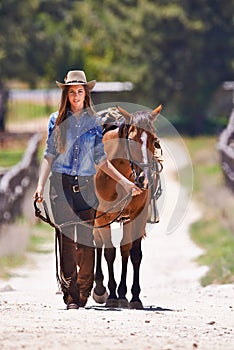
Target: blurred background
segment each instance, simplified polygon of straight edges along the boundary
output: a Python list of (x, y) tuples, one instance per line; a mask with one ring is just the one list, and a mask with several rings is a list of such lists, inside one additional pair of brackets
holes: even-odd
[[(194, 194), (204, 217), (191, 227), (191, 237), (206, 250), (200, 262), (211, 267), (202, 284), (234, 282), (234, 254), (233, 185), (234, 177), (233, 132), (230, 117), (233, 108), (234, 72), (234, 0), (88, 0), (84, 1), (60, 0), (0, 0), (0, 170), (0, 201), (0, 277), (6, 277), (9, 272), (8, 266), (26, 249), (36, 249), (38, 241), (51, 238), (51, 231), (47, 234), (48, 229), (33, 218), (31, 195), (35, 184), (49, 113), (58, 109), (59, 97), (55, 81), (62, 81), (67, 71), (73, 69), (85, 70), (88, 80), (96, 79), (100, 84), (93, 96), (95, 104), (113, 101), (125, 101), (153, 108), (162, 103), (164, 107), (163, 114), (182, 136), (191, 156), (194, 170)], [(109, 82), (121, 82), (121, 88), (106, 87)], [(12, 248), (17, 236), (22, 245), (22, 250), (19, 243)], [(9, 239), (11, 230), (13, 238)], [(39, 139), (34, 133), (40, 134)]]

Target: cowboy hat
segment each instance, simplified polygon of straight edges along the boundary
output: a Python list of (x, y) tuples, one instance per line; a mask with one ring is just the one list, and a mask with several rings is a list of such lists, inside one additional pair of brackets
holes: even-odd
[(74, 71), (69, 71), (64, 79), (64, 83), (61, 83), (57, 81), (56, 82), (59, 87), (63, 89), (65, 86), (74, 85), (86, 85), (90, 91), (93, 89), (96, 83), (96, 80), (94, 80), (87, 82), (86, 76), (84, 72), (85, 71), (77, 70), (72, 70)]

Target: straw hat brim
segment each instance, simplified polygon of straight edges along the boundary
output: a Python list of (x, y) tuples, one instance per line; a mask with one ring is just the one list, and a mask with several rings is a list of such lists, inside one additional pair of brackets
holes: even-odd
[(62, 89), (64, 89), (65, 86), (80, 85), (86, 85), (90, 91), (93, 89), (96, 83), (96, 80), (93, 80), (86, 83), (80, 82), (75, 82), (63, 83), (56, 81), (56, 84)]

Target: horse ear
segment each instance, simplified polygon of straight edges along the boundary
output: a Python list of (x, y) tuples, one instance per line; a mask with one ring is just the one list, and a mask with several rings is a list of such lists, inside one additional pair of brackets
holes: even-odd
[(151, 118), (149, 119), (154, 120), (161, 111), (163, 107), (162, 104), (160, 105), (154, 109), (151, 113)]
[(124, 117), (127, 121), (128, 122), (130, 122), (131, 116), (131, 114), (119, 106), (116, 106), (119, 111)]

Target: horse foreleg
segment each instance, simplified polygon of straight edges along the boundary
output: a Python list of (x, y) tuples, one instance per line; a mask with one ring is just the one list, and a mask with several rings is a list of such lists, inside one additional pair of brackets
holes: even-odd
[(96, 268), (94, 282), (95, 280), (95, 287), (93, 290), (93, 298), (97, 303), (101, 304), (105, 303), (108, 297), (108, 294), (106, 288), (103, 283), (104, 277), (102, 270), (102, 264), (101, 266), (102, 256), (102, 248), (97, 248), (96, 251)]
[(126, 245), (121, 245), (121, 251), (122, 265), (121, 278), (120, 283), (118, 289), (119, 303), (119, 307), (126, 308), (128, 308), (129, 304), (127, 298), (126, 299), (127, 290), (127, 286), (126, 282), (127, 276), (127, 269), (129, 256), (129, 252), (131, 247), (131, 244), (124, 244)]
[(139, 238), (133, 242), (132, 247), (130, 251), (130, 257), (133, 267), (133, 282), (131, 290), (132, 294), (132, 298), (129, 304), (129, 307), (133, 309), (142, 309), (143, 307), (142, 303), (139, 297), (141, 289), (140, 288), (139, 278), (140, 266), (142, 258), (141, 242), (142, 238)]
[(117, 286), (114, 275), (114, 263), (116, 255), (116, 248), (113, 246), (104, 249), (104, 255), (107, 262), (109, 279), (108, 282), (109, 295), (107, 300), (106, 302), (106, 306), (109, 307), (118, 307), (118, 301), (116, 293), (116, 288)]

